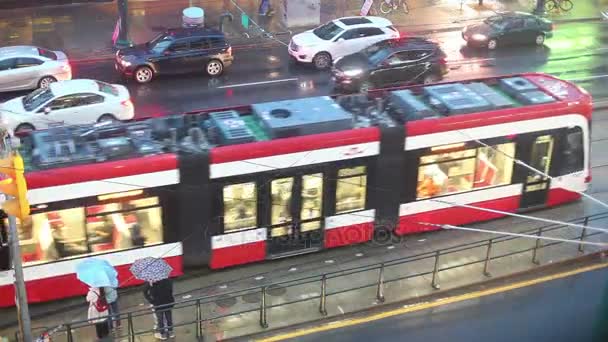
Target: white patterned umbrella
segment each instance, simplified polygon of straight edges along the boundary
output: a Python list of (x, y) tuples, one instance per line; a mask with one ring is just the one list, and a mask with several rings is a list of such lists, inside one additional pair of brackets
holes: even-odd
[(130, 269), (131, 273), (138, 279), (150, 282), (156, 282), (168, 278), (170, 274), (173, 269), (165, 260), (159, 258), (149, 257), (144, 257), (146, 258), (136, 260), (131, 266)]

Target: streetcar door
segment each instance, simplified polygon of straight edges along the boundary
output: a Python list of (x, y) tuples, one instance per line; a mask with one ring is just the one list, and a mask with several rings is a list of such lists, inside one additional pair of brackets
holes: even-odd
[[(550, 186), (550, 179), (539, 174), (531, 170), (527, 170), (520, 206), (522, 209), (535, 207), (544, 205), (547, 200), (548, 193)], [(544, 173), (549, 174), (555, 142), (554, 137), (548, 134), (536, 137), (532, 143), (530, 155), (528, 163), (531, 167)]]
[(323, 176), (322, 172), (275, 179), (270, 182), (270, 224), (268, 236), (268, 254), (272, 257), (277, 257), (314, 251), (322, 247), (322, 238)]

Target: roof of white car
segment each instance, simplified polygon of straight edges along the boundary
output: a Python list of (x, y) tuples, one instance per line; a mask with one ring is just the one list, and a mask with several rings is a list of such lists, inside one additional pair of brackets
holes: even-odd
[(62, 96), (76, 93), (89, 92), (99, 93), (99, 86), (95, 80), (85, 79), (77, 79), (75, 80), (71, 80), (56, 82), (50, 84), (50, 89), (55, 96)]
[(344, 17), (333, 20), (335, 24), (345, 29), (367, 27), (384, 27), (388, 26), (393, 25), (391, 21), (387, 19), (382, 17), (370, 16), (363, 16), (365, 17), (357, 16), (351, 17)]
[(0, 47), (0, 56), (3, 60), (6, 57), (40, 57), (39, 51), (37, 46), (30, 46), (22, 45), (20, 46), (16, 46)]

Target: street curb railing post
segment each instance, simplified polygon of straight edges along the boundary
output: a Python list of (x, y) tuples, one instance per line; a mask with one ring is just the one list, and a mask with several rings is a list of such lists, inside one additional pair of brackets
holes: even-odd
[[(538, 259), (538, 249), (541, 247), (542, 241), (540, 238), (537, 238), (533, 252), (532, 261), (535, 265), (539, 265), (540, 263)], [(540, 237), (542, 236), (543, 229), (541, 226), (538, 230), (537, 236)]]
[(202, 311), (200, 299), (197, 299), (196, 304), (196, 336), (199, 341), (202, 339), (203, 335), (203, 324)]
[(324, 274), (321, 279), (321, 293), (320, 298), (319, 311), (322, 315), (326, 316), (327, 315), (326, 304), (326, 295), (327, 279), (325, 274)]
[[(587, 217), (589, 216), (585, 217), (583, 225), (585, 226), (582, 230), (581, 235), (579, 239), (582, 243), (584, 241), (586, 236), (587, 230), (588, 221), (589, 217)], [(578, 250), (580, 252), (584, 252), (584, 245), (581, 243), (579, 243)]]
[(383, 262), (380, 267), (378, 279), (377, 291), (376, 296), (378, 302), (383, 303), (385, 300), (383, 288), (384, 286), (384, 268), (385, 266)]
[(441, 252), (438, 249), (435, 254), (435, 261), (434, 266), (432, 279), (432, 283), (431, 284), (434, 289), (438, 290), (440, 289), (440, 285), (438, 284), (439, 260)]
[(265, 329), (268, 328), (267, 318), (266, 307), (266, 288), (264, 285), (261, 289), (261, 293), (260, 314), (260, 326)]
[(74, 340), (71, 326), (70, 324), (66, 324), (66, 328), (67, 340), (69, 342), (73, 342)]
[(127, 317), (128, 335), (128, 341), (131, 342), (135, 342), (135, 334), (132, 316), (132, 313), (128, 313)]
[(492, 248), (493, 244), (493, 239), (488, 240), (488, 244), (485, 261), (484, 262), (484, 266), (483, 273), (485, 276), (490, 277), (492, 276), (489, 270), (490, 263), (491, 257)]

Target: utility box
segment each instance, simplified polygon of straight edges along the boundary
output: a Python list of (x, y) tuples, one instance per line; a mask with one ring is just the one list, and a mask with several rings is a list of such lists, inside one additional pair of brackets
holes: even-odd
[(191, 27), (200, 27), (204, 26), (204, 9), (197, 7), (190, 7), (182, 10), (182, 26), (186, 28)]
[(280, 9), (282, 21), (282, 24), (288, 28), (310, 26), (319, 26), (321, 18), (320, 6), (320, 0), (281, 0), (282, 4)]

